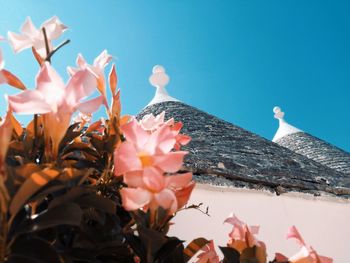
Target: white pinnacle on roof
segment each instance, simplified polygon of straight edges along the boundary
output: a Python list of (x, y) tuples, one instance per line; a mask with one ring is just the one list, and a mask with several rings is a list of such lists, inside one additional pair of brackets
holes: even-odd
[(158, 103), (169, 101), (179, 101), (169, 95), (165, 87), (169, 82), (169, 77), (165, 72), (165, 71), (164, 67), (160, 65), (156, 65), (155, 67), (154, 65), (152, 72), (153, 74), (149, 77), (149, 81), (152, 86), (156, 87), (156, 91), (155, 95), (151, 101), (147, 106), (149, 106)]
[(281, 108), (277, 106), (276, 105), (273, 109), (274, 114), (275, 113), (274, 117), (279, 120), (279, 127), (275, 135), (272, 140), (274, 142), (278, 141), (278, 140), (287, 135), (293, 134), (299, 132), (303, 132), (303, 131), (287, 123), (283, 118), (285, 114), (286, 113), (282, 112)]

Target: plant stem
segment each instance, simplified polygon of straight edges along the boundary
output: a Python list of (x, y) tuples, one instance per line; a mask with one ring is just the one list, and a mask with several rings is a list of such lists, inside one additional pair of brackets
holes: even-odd
[(6, 215), (7, 214), (3, 213), (1, 215), (2, 226), (1, 224), (2, 232), (2, 240), (0, 250), (0, 258), (1, 262), (4, 262), (5, 260), (6, 251), (7, 231), (7, 224)]
[(35, 148), (37, 139), (37, 133), (38, 135), (37, 128), (38, 118), (38, 114), (34, 114), (34, 137), (33, 144), (33, 148)]
[(50, 53), (49, 42), (46, 31), (45, 27), (42, 28), (42, 29), (44, 36), (45, 45), (46, 51), (47, 56), (45, 60), (49, 62), (50, 63), (51, 63), (50, 56), (49, 58)]
[(49, 61), (50, 62), (52, 56), (61, 48), (67, 44), (70, 43), (70, 40), (68, 39), (62, 43), (53, 50), (47, 55), (46, 61)]

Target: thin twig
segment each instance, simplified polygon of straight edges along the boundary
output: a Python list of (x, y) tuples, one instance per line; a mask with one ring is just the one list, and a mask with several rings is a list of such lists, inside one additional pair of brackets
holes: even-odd
[(34, 135), (33, 146), (34, 150), (36, 145), (38, 132), (37, 130), (38, 118), (38, 114), (34, 114)]
[(61, 48), (67, 44), (70, 43), (70, 40), (68, 39), (62, 43), (53, 50), (47, 55), (46, 61), (49, 61), (50, 62), (52, 56)]
[(50, 52), (50, 51), (48, 39), (45, 27), (42, 28), (42, 29), (44, 36), (45, 45), (46, 51), (47, 56), (45, 60), (49, 62), (50, 63), (51, 63), (50, 56), (49, 58)]
[(210, 217), (209, 211), (209, 207), (206, 207), (206, 211), (203, 211), (200, 207), (204, 204), (202, 203), (197, 204), (199, 205), (194, 204), (187, 206), (184, 207), (178, 210), (177, 213), (181, 211), (190, 209), (194, 209), (199, 211), (205, 215), (209, 216)]

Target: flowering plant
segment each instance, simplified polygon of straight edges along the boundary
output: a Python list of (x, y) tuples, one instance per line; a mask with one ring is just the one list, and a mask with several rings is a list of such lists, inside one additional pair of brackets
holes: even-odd
[[(188, 262), (198, 252), (198, 262), (220, 262), (213, 243), (203, 238), (195, 239), (186, 246), (178, 238), (166, 236), (172, 220), (179, 210), (191, 208), (186, 205), (195, 186), (191, 173), (183, 170), (183, 160), (187, 152), (180, 149), (191, 140), (180, 132), (183, 124), (172, 119), (166, 120), (163, 113), (157, 116), (149, 115), (140, 120), (130, 116), (121, 116), (120, 92), (117, 88), (116, 66), (112, 65), (107, 81), (104, 72), (114, 58), (104, 50), (91, 65), (79, 54), (77, 58), (77, 68), (68, 67), (69, 79), (66, 85), (51, 63), (52, 56), (70, 40), (54, 47), (53, 40), (58, 39), (67, 27), (56, 16), (43, 23), (38, 30), (27, 17), (20, 34), (8, 32), (8, 41), (16, 53), (30, 47), (39, 66), (35, 89), (29, 89), (13, 74), (5, 68), (3, 56), (0, 49), (0, 84), (7, 84), (21, 90), (19, 94), (7, 96), (8, 110), (0, 126), (0, 262)], [(224, 221), (234, 226), (227, 247), (221, 247), (224, 257), (223, 262), (266, 262), (266, 245), (255, 238), (259, 228), (248, 226), (233, 215)], [(311, 247), (307, 246), (298, 234), (297, 238), (303, 246), (303, 255), (289, 258), (277, 253), (274, 262), (304, 262), (327, 263), (331, 260), (318, 255)], [(106, 108), (108, 119), (101, 119), (91, 123), (92, 114), (101, 106)], [(33, 118), (25, 128), (14, 117), (13, 113), (33, 115)], [(112, 100), (111, 105), (107, 101), (108, 85)], [(97, 96), (90, 98), (97, 91)]]

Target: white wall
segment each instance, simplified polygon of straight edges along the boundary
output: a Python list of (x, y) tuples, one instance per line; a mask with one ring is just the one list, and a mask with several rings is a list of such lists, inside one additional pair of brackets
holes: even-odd
[(214, 239), (215, 245), (225, 245), (228, 239), (228, 234), (232, 226), (228, 224), (223, 225), (224, 219), (233, 211), (236, 216), (249, 225), (260, 225), (260, 232), (257, 239), (264, 241), (268, 250), (268, 259), (272, 260), (275, 252), (281, 252), (287, 256), (295, 254), (299, 249), (298, 245), (292, 240), (285, 240), (286, 233), (291, 224), (296, 226), (306, 242), (312, 246), (321, 255), (332, 257), (335, 263), (350, 263), (350, 200), (345, 200), (333, 197), (316, 197), (307, 194), (293, 193), (284, 194), (279, 196), (261, 191), (245, 189), (231, 189), (197, 184), (196, 188), (192, 194), (189, 204), (204, 203), (203, 209), (209, 205), (209, 217), (195, 210), (186, 210), (178, 213), (173, 221), (175, 225), (171, 228), (169, 235), (176, 235), (181, 239), (189, 241), (197, 237), (204, 237), (208, 239)]

